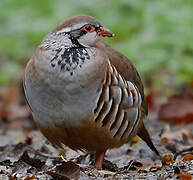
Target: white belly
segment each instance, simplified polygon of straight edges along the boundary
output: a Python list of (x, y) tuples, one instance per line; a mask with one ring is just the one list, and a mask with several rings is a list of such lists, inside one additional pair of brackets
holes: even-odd
[[(46, 72), (46, 76), (41, 70), (39, 74), (37, 71), (34, 74), (31, 69), (31, 63), (29, 63), (26, 69), (25, 80), (24, 84), (25, 88), (25, 92), (27, 100), (31, 108), (33, 115), (36, 120), (40, 125), (48, 127), (52, 126), (56, 124), (63, 124), (63, 123), (71, 125), (76, 126), (80, 125), (81, 121), (87, 117), (91, 113), (92, 113), (95, 105), (98, 94), (98, 89), (101, 84), (101, 80), (103, 76), (102, 72), (100, 76), (93, 80), (91, 80), (96, 82), (88, 84), (83, 77), (81, 80), (80, 74), (74, 74), (70, 81), (67, 83), (64, 78), (59, 77), (58, 73), (52, 72)], [(32, 78), (28, 75), (32, 74), (34, 77)], [(88, 74), (86, 74), (86, 78), (89, 79)]]

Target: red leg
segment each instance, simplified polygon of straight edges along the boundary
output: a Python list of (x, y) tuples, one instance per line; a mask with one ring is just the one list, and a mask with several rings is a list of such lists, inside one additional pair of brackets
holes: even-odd
[(98, 170), (102, 170), (102, 166), (104, 158), (105, 152), (96, 152), (95, 159), (95, 166)]

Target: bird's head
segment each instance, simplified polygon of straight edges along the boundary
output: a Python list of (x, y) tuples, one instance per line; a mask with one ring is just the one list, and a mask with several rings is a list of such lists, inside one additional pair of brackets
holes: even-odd
[(68, 35), (68, 36), (73, 42), (74, 43), (78, 43), (81, 45), (87, 47), (92, 46), (96, 45), (94, 44), (102, 38), (100, 37), (113, 37), (114, 35), (111, 31), (105, 28), (94, 18), (90, 16), (86, 15), (77, 15), (79, 16), (75, 16), (67, 20), (52, 31), (53, 33), (60, 34)]

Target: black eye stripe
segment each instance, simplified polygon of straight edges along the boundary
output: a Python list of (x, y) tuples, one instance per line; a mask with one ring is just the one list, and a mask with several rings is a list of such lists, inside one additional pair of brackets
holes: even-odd
[(81, 36), (87, 33), (87, 31), (83, 30), (80, 31), (80, 36)]

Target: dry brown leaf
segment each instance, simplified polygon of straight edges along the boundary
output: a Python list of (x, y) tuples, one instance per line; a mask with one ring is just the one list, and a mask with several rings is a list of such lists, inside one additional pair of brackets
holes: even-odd
[(156, 92), (152, 90), (146, 97), (146, 101), (148, 105), (148, 111), (152, 112), (156, 112), (157, 113), (159, 111), (160, 107), (161, 106), (163, 102), (162, 103), (163, 99), (160, 97), (159, 93)]
[[(23, 93), (19, 85), (10, 85), (7, 87), (1, 88), (0, 95), (0, 121), (4, 121), (2, 122), (6, 123), (6, 127), (9, 127), (13, 129), (29, 128), (33, 128), (34, 127), (29, 121), (31, 113), (27, 108), (27, 107), (23, 101), (22, 99)], [(24, 121), (24, 119), (27, 120), (27, 121)], [(20, 121), (15, 121), (18, 120)]]
[(80, 167), (73, 162), (71, 161), (67, 161), (69, 162), (61, 162), (63, 163), (59, 165), (57, 166), (56, 166), (55, 170), (49, 171), (46, 173), (48, 174), (54, 178), (57, 179), (62, 179), (67, 180), (71, 179), (78, 180), (80, 175)]
[(190, 174), (179, 173), (178, 176), (180, 180), (192, 180), (192, 175)]
[(193, 155), (192, 154), (188, 154), (186, 155), (185, 155), (182, 161), (184, 162), (193, 160)]
[(32, 145), (33, 140), (32, 137), (28, 137), (30, 136), (26, 137), (25, 142), (26, 144), (31, 145)]
[(9, 104), (11, 104), (17, 101), (18, 101), (19, 94), (19, 90), (17, 86), (13, 85), (11, 85), (5, 89), (3, 95), (2, 94), (4, 103)]
[(3, 119), (7, 119), (7, 117), (9, 113), (8, 111), (8, 107), (6, 106), (1, 102), (0, 103), (0, 120)]
[(162, 164), (162, 166), (167, 166), (173, 163), (174, 162), (173, 159), (173, 155), (171, 154), (166, 154), (168, 155), (164, 155), (162, 158), (162, 162), (161, 160)]
[(33, 167), (37, 168), (38, 169), (42, 168), (44, 166), (45, 162), (44, 162), (39, 159), (34, 158), (30, 158), (27, 151), (24, 151), (24, 152), (20, 158), (20, 160), (21, 160), (26, 163), (32, 166)]
[(193, 122), (193, 95), (191, 94), (182, 94), (178, 95), (175, 95), (168, 98), (168, 103), (161, 106), (161, 107), (158, 114), (159, 118), (158, 118), (159, 120), (168, 122), (174, 124), (184, 124)]
[(23, 180), (35, 180), (36, 179), (35, 175), (30, 176), (32, 177), (28, 176), (24, 178), (26, 179)]
[(163, 145), (167, 145), (169, 141), (168, 138), (164, 137), (161, 139), (161, 141)]

